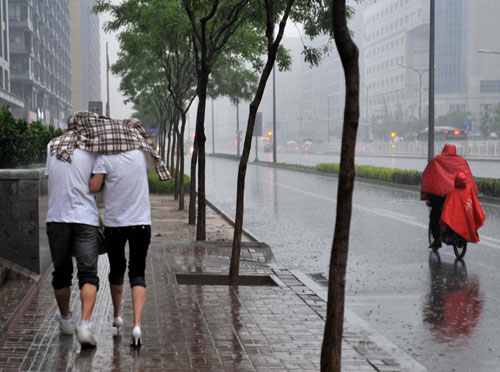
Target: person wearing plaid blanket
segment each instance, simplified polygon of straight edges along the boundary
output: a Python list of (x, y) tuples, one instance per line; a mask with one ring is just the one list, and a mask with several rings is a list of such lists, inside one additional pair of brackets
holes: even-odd
[(46, 175), (48, 175), (48, 212), (46, 222), (50, 250), (54, 268), (52, 282), (60, 314), (58, 318), (62, 334), (69, 335), (75, 334), (75, 326), (70, 308), (71, 287), (73, 272), (72, 254), (76, 259), (81, 302), (81, 319), (76, 330), (76, 334), (81, 345), (96, 346), (96, 341), (90, 326), (90, 320), (94, 305), (99, 284), (99, 279), (97, 273), (98, 249), (97, 232), (99, 224), (97, 208), (94, 195), (90, 192), (88, 185), (96, 155), (80, 149), (75, 149), (72, 155), (72, 163), (61, 161), (51, 154), (53, 142), (49, 142), (47, 151)]
[[(71, 170), (81, 162), (82, 153), (93, 157), (84, 163), (86, 167), (81, 179), (85, 180), (85, 191), (78, 192), (86, 196), (92, 191), (100, 191), (106, 174), (106, 185), (104, 186), (106, 240), (111, 269), (110, 284), (115, 312), (113, 323), (118, 329), (123, 323), (121, 316), (121, 298), (123, 279), (125, 268), (124, 248), (127, 238), (131, 247), (131, 256), (129, 262), (129, 274), (133, 288), (134, 308), (134, 330), (133, 335), (135, 345), (140, 342), (140, 322), (145, 295), (144, 267), (150, 236), (149, 200), (147, 178), (147, 154), (152, 156), (159, 179), (167, 181), (170, 177), (166, 166), (155, 149), (153, 144), (138, 119), (116, 120), (85, 111), (79, 111), (68, 117), (68, 130), (64, 135), (53, 139), (50, 144), (48, 157), (54, 162)], [(66, 184), (60, 185), (54, 180), (54, 188), (67, 190), (83, 188), (71, 180)], [(94, 198), (92, 197), (92, 221), (97, 236), (98, 216)], [(82, 336), (88, 335), (94, 346), (95, 340), (88, 326)], [(71, 206), (70, 210), (76, 216), (85, 214)], [(122, 194), (123, 186), (133, 193)], [(97, 240), (94, 255), (97, 269)], [(99, 173), (89, 181), (92, 172)], [(68, 198), (75, 197), (72, 193)], [(128, 209), (129, 213), (123, 210)]]
[(146, 154), (141, 150), (136, 149), (117, 154), (107, 155), (99, 155), (94, 165), (93, 172), (90, 182), (90, 188), (92, 192), (98, 192), (102, 188), (105, 207), (104, 219), (105, 231), (105, 244), (110, 265), (109, 280), (114, 312), (113, 326), (119, 331), (123, 323), (121, 312), (121, 303), (123, 291), (124, 275), (126, 270), (127, 262), (125, 255), (125, 245), (128, 240), (129, 246), (128, 277), (132, 292), (133, 311), (134, 315), (133, 323), (132, 340), (132, 346), (141, 346), (141, 319), (146, 293), (145, 270), (147, 253), (151, 235), (151, 225), (149, 195), (147, 175), (148, 171), (148, 160)]
[(127, 263), (125, 255), (125, 245), (128, 240), (129, 248), (128, 275), (132, 291), (134, 317), (132, 335), (132, 344), (138, 347), (141, 343), (141, 319), (146, 294), (145, 271), (147, 251), (150, 243), (151, 227), (148, 180), (147, 175), (149, 168), (148, 154), (153, 157), (156, 170), (160, 180), (166, 180), (170, 178), (167, 168), (156, 151), (151, 140), (137, 119), (116, 120), (99, 116), (93, 113), (81, 111), (72, 115), (68, 120), (68, 132), (65, 137), (58, 140), (51, 150), (60, 159), (70, 159), (75, 147), (99, 154), (94, 164), (89, 186), (91, 191), (96, 193), (102, 190), (105, 207), (104, 219), (105, 231), (105, 244), (110, 265), (109, 281), (114, 311), (113, 325), (119, 332), (122, 325), (121, 306), (124, 279)]

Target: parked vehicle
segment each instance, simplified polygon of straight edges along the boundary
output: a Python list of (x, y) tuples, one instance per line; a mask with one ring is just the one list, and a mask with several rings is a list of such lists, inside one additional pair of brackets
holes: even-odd
[[(467, 130), (461, 130), (456, 128), (450, 127), (446, 127), (438, 126), (434, 128), (434, 137), (435, 141), (454, 140), (463, 140), (467, 139)], [(420, 131), (417, 137), (417, 140), (422, 141), (428, 141), (428, 128)]]
[(291, 140), (286, 142), (285, 151), (289, 153), (294, 153), (298, 152), (300, 148), (299, 147), (296, 141)]
[(303, 153), (313, 153), (314, 151), (313, 143), (311, 141), (307, 141), (302, 144), (301, 149)]

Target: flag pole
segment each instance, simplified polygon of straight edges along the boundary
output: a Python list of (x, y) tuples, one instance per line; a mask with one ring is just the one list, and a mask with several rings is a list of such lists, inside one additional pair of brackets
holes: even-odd
[(107, 67), (106, 71), (107, 87), (107, 95), (106, 112), (106, 116), (109, 117), (110, 117), (110, 107), (109, 88), (109, 73), (110, 67), (108, 51), (108, 42), (106, 42), (106, 57)]

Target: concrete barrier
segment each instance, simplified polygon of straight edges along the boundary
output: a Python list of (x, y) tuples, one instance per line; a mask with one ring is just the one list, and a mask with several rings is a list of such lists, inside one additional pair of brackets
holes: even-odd
[(51, 260), (47, 237), (45, 231), (45, 221), (48, 207), (47, 188), (47, 179), (44, 173), (44, 168), (37, 169), (0, 169), (0, 257), (41, 275), (49, 265)]

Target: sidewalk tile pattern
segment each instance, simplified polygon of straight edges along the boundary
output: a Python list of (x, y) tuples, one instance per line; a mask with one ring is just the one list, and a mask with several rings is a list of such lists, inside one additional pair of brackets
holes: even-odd
[[(325, 304), (287, 270), (268, 267), (262, 255), (253, 248), (242, 248), (240, 275), (276, 275), (285, 286), (244, 286), (236, 287), (205, 285), (180, 285), (176, 283), (175, 273), (216, 273), (228, 275), (231, 247), (205, 246), (198, 244), (176, 244), (163, 236), (155, 236), (152, 241), (148, 255), (146, 272), (147, 296), (142, 320), (143, 346), (139, 349), (130, 348), (132, 313), (131, 293), (127, 278), (125, 282), (122, 313), (125, 323), (119, 335), (112, 327), (112, 306), (107, 279), (109, 268), (106, 256), (99, 256), (99, 275), (101, 282), (92, 318), (98, 343), (96, 349), (82, 349), (74, 336), (60, 335), (57, 317), (58, 312), (51, 285), (51, 276), (48, 272), (42, 279), (39, 292), (0, 346), (0, 371), (208, 371), (318, 371), (324, 326)], [(371, 363), (348, 342), (343, 342), (343, 372), (400, 371), (397, 366), (373, 356), (376, 364)], [(79, 291), (73, 290), (71, 298), (71, 308), (76, 319), (80, 318)], [(164, 235), (174, 239), (180, 237), (171, 231)], [(76, 276), (73, 280), (73, 288), (78, 289)], [(223, 226), (217, 235), (223, 234)]]

